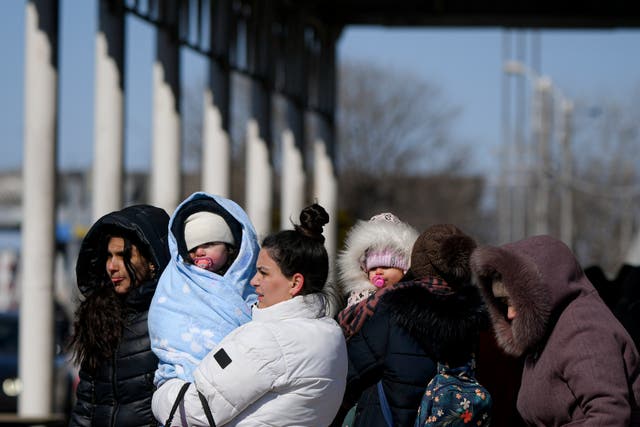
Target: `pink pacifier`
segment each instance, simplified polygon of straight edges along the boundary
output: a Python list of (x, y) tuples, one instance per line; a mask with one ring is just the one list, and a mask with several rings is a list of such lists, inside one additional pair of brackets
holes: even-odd
[(205, 256), (206, 257), (199, 257), (194, 259), (193, 261), (195, 265), (203, 269), (209, 270), (213, 265), (213, 259)]
[(384, 286), (384, 280), (383, 276), (379, 275), (375, 275), (377, 276), (374, 276), (373, 285), (379, 288), (385, 287)]

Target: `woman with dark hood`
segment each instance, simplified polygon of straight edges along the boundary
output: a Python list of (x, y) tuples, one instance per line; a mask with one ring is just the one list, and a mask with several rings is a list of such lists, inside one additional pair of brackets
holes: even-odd
[(474, 240), (452, 224), (438, 224), (430, 227), (419, 236), (413, 245), (410, 269), (400, 282), (380, 290), (354, 306), (355, 310), (343, 311), (339, 319), (346, 337), (349, 361), (346, 391), (341, 408), (332, 425), (340, 425), (349, 409), (357, 403), (353, 426), (379, 427), (396, 426), (413, 426), (425, 389), (437, 372), (437, 362), (445, 361), (452, 366), (459, 366), (469, 362), (477, 345), (479, 331), (486, 321), (486, 314), (479, 294), (471, 282), (469, 257), (476, 245)]
[(486, 303), (498, 343), (507, 354), (525, 358), (521, 384), (517, 401), (517, 409), (528, 426), (594, 426), (621, 427), (640, 425), (640, 357), (631, 338), (607, 307), (587, 278), (571, 250), (562, 242), (549, 236), (536, 236), (498, 247), (485, 246), (475, 250), (471, 258), (471, 266), (476, 282)]
[(74, 334), (71, 342), (75, 360), (80, 366), (80, 381), (77, 388), (77, 402), (71, 414), (70, 426), (110, 426), (127, 427), (156, 425), (151, 409), (151, 400), (154, 389), (153, 378), (158, 362), (150, 347), (147, 324), (147, 312), (159, 278), (169, 259), (167, 237), (169, 217), (164, 210), (148, 205), (136, 205), (104, 215), (90, 228), (81, 245), (76, 266), (78, 288), (84, 298), (77, 309), (74, 322)]

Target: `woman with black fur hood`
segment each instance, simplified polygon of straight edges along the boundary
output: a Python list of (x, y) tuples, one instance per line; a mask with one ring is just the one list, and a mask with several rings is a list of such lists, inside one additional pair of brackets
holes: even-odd
[(154, 389), (153, 380), (158, 360), (151, 350), (147, 324), (148, 309), (159, 278), (169, 259), (167, 239), (169, 217), (163, 209), (147, 205), (136, 205), (104, 215), (90, 228), (81, 245), (76, 266), (78, 287), (84, 298), (77, 309), (72, 342), (75, 361), (80, 364), (80, 382), (77, 388), (77, 402), (71, 414), (70, 426), (106, 426), (131, 427), (157, 425), (151, 410), (151, 400)]
[(347, 411), (357, 402), (354, 426), (385, 427), (390, 424), (385, 419), (385, 412), (389, 414), (393, 426), (413, 426), (425, 388), (436, 373), (437, 360), (446, 360), (453, 365), (462, 365), (470, 359), (476, 347), (479, 329), (484, 325), (486, 317), (478, 291), (471, 283), (469, 258), (476, 245), (475, 241), (452, 224), (433, 225), (419, 236), (412, 249), (410, 269), (401, 282), (380, 291), (360, 303), (363, 307), (362, 315), (353, 318), (352, 323), (342, 325), (348, 340), (349, 368), (345, 398), (333, 425), (339, 425)]

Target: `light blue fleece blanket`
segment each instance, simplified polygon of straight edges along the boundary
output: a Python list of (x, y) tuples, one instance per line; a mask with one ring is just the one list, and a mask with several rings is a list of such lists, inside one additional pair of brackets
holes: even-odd
[[(249, 283), (255, 272), (255, 265), (259, 249), (255, 230), (247, 215), (241, 207), (231, 200), (199, 192), (190, 196), (177, 208), (169, 223), (169, 247), (171, 259), (161, 276), (149, 310), (148, 323), (152, 349), (160, 361), (153, 382), (157, 386), (172, 378), (178, 378), (188, 381), (193, 381), (192, 373), (204, 356), (230, 332), (237, 327), (251, 320), (251, 306), (257, 299), (253, 288)], [(242, 226), (242, 240), (237, 257), (224, 276), (197, 267), (189, 262), (185, 262), (179, 252), (176, 236), (172, 232), (172, 225), (178, 212), (195, 199), (201, 200), (206, 197), (213, 199), (233, 216)]]

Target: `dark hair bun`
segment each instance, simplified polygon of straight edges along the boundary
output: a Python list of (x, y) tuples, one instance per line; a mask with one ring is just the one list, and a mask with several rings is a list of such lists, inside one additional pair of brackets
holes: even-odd
[(300, 224), (295, 227), (298, 232), (310, 238), (324, 242), (325, 238), (322, 234), (324, 225), (326, 225), (329, 221), (329, 215), (323, 207), (316, 203), (315, 203), (303, 209), (300, 215)]

